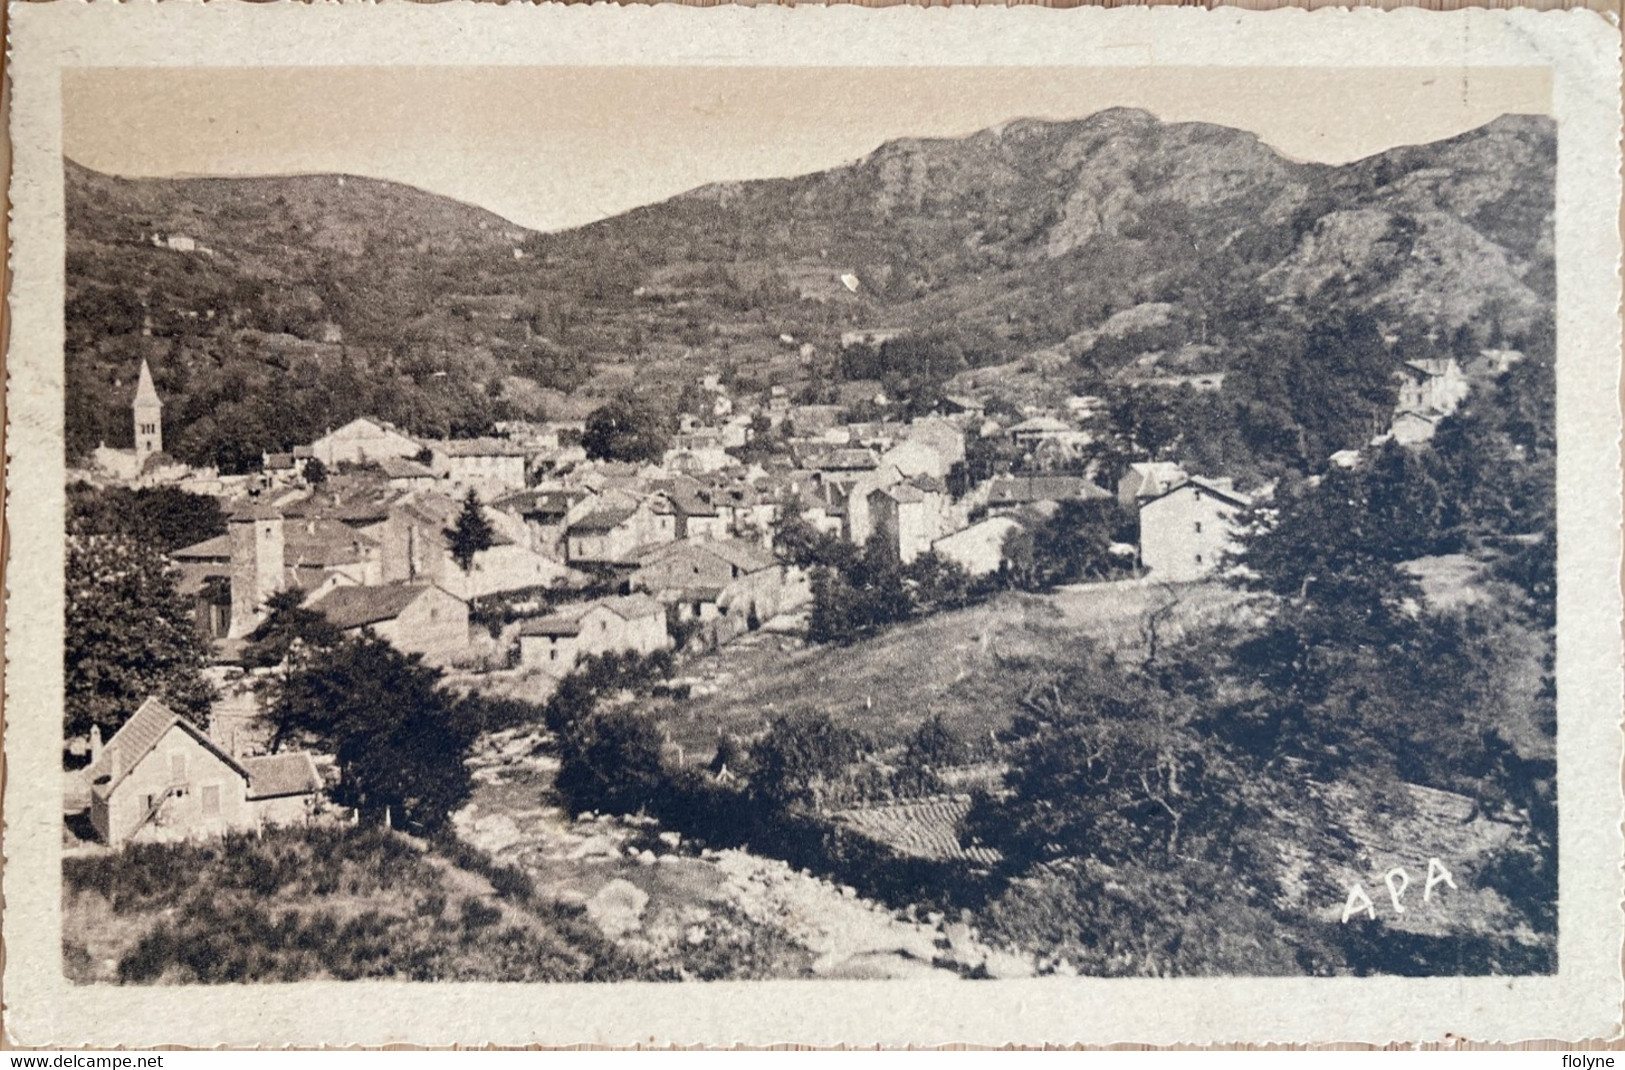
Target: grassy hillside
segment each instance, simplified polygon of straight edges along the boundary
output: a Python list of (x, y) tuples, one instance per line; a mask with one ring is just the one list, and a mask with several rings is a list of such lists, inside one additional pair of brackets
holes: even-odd
[(1160, 624), (1162, 642), (1191, 627), (1225, 618), (1237, 611), (1242, 596), (1218, 584), (1172, 587), (1129, 582), (1078, 586), (1044, 596), (1007, 593), (979, 606), (938, 614), (900, 626), (854, 646), (812, 646), (785, 656), (772, 637), (746, 638), (698, 664), (697, 683), (706, 696), (658, 706), (652, 711), (690, 760), (706, 760), (723, 733), (746, 738), (761, 733), (774, 717), (806, 709), (826, 710), (884, 747), (902, 743), (929, 717), (938, 713), (955, 736), (975, 740), (1004, 727), (1028, 690), (1042, 680), (1046, 669), (1073, 660), (1079, 642), (1097, 643), (1133, 663), (1143, 658), (1150, 614), (1171, 605)]

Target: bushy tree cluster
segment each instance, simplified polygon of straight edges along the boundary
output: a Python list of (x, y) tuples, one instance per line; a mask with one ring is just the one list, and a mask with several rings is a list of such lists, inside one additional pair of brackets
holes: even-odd
[(423, 663), (421, 655), (402, 653), (369, 631), (355, 637), (338, 634), (317, 615), (298, 606), (297, 596), (281, 596), (273, 600), (269, 618), (251, 637), (245, 661), (282, 667), (270, 680), (266, 714), (273, 727), (272, 749), (291, 744), (313, 747), (336, 756), (341, 780), (332, 792), (336, 802), (377, 812), (387, 810), (395, 825), (428, 833), (439, 829), (470, 794), (473, 782), (463, 760), (483, 724), (477, 699), (457, 699), (441, 688), (442, 671)]
[(68, 504), (67, 529), (71, 535), (121, 535), (140, 540), (160, 552), (167, 552), (215, 537), (226, 533), (225, 513), (217, 498), (190, 493), (174, 487), (145, 487), (137, 489), (116, 486), (96, 487), (86, 483), (74, 483), (67, 488)]
[(641, 398), (622, 396), (613, 399), (592, 412), (587, 418), (582, 444), (589, 458), (638, 463), (660, 461), (671, 442), (668, 417)]
[(78, 736), (98, 725), (105, 739), (118, 729), (151, 696), (202, 725), (214, 692), (201, 674), (208, 650), (196, 625), (191, 605), (176, 592), (176, 576), (164, 557), (144, 541), (126, 534), (70, 534), (66, 545), (64, 641), (65, 731)]

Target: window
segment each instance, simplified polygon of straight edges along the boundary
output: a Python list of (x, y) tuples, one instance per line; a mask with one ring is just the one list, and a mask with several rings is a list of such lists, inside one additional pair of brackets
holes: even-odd
[(600, 626), (601, 632), (607, 631), (607, 621), (601, 621)]
[(1200, 534), (1202, 531), (1202, 522), (1197, 520), (1194, 524), (1194, 529), (1195, 533)]
[(180, 784), (186, 781), (186, 754), (171, 754), (170, 759), (170, 778), (172, 784)]
[(549, 649), (550, 661), (556, 661), (558, 657), (558, 649), (555, 647)]
[(217, 817), (220, 813), (220, 787), (216, 785), (205, 785), (202, 789), (201, 803), (203, 816), (208, 817)]
[(1195, 554), (1195, 563), (1199, 565), (1203, 564), (1203, 555), (1199, 554)]

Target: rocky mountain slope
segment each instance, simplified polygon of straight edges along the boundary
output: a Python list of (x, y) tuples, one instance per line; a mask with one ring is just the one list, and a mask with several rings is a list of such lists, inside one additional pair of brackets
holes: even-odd
[(1044, 349), (1087, 363), (1105, 322), (1148, 302), (1170, 307), (1154, 339), (1131, 336), (1092, 358), (1111, 367), (1145, 348), (1201, 342), (1219, 365), (1243, 350), (1259, 322), (1288, 308), (1308, 321), (1348, 309), (1421, 332), (1515, 333), (1550, 316), (1554, 274), (1551, 226), (1556, 127), (1544, 117), (1507, 116), (1445, 142), (1396, 149), (1340, 168), (1290, 161), (1243, 131), (1114, 109), (1072, 122), (1013, 121), (961, 139), (894, 140), (856, 163), (801, 177), (715, 185), (567, 232), (532, 233), (481, 210), (392, 183), (334, 175), (239, 179), (117, 179), (66, 163), (69, 451), (128, 441), (127, 395), (139, 357), (146, 355), (167, 398), (172, 453), (236, 466), (365, 410), (428, 434), (478, 430), (494, 418), (559, 411), (569, 393), (602, 395), (631, 383), (662, 393), (708, 366), (739, 377), (745, 387), (829, 376), (843, 331), (881, 327), (950, 334), (970, 365), (996, 365)]

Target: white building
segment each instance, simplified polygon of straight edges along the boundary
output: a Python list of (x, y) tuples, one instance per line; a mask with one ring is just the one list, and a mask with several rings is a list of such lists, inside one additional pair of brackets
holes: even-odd
[(1228, 480), (1191, 479), (1157, 497), (1144, 501), (1140, 508), (1140, 561), (1154, 579), (1178, 582), (1197, 580), (1209, 574), (1222, 564), (1225, 554), (1238, 548), (1236, 536), (1238, 514), (1250, 504), (1249, 498), (1234, 491)]

